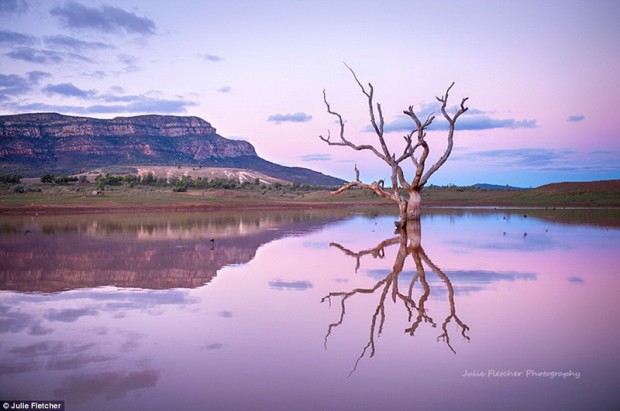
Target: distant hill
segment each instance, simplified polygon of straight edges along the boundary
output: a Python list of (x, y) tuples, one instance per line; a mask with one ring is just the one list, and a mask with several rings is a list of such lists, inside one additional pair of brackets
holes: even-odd
[(523, 188), (511, 186), (509, 185), (498, 185), (494, 184), (478, 183), (471, 186), (475, 188), (482, 190), (501, 191), (522, 190), (523, 190)]
[(604, 181), (582, 182), (567, 182), (547, 184), (536, 188), (505, 190), (486, 190), (477, 188), (473, 186), (465, 187), (431, 187), (423, 192), (423, 204), (429, 205), (476, 206), (490, 206), (577, 207), (620, 207), (620, 180), (606, 180)]
[(566, 195), (604, 193), (620, 193), (620, 180), (601, 180), (603, 181), (579, 182), (569, 182), (553, 183), (537, 187), (538, 188), (530, 189), (535, 192), (550, 194), (562, 194)]
[(146, 115), (130, 117), (118, 117), (110, 120), (71, 116), (52, 113), (31, 113), (5, 116), (0, 116), (0, 174), (17, 173), (25, 177), (35, 177), (47, 172), (59, 174), (76, 174), (103, 167), (122, 166), (138, 167), (143, 166), (176, 166), (221, 167), (252, 170), (284, 181), (330, 186), (344, 184), (343, 180), (301, 167), (287, 167), (273, 163), (259, 157), (250, 142), (227, 139), (217, 134), (215, 128), (208, 122), (197, 117), (181, 116)]

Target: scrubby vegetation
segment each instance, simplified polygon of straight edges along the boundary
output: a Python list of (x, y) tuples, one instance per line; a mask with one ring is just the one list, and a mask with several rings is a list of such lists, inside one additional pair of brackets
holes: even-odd
[(167, 179), (162, 177), (158, 177), (150, 172), (144, 175), (139, 175), (131, 174), (123, 176), (118, 176), (110, 174), (100, 174), (95, 177), (95, 182), (97, 189), (103, 190), (109, 186), (126, 186), (130, 187), (139, 186), (148, 186), (160, 188), (171, 188), (173, 192), (186, 192), (190, 189), (212, 189), (235, 190), (246, 190), (267, 192), (272, 191), (299, 192), (321, 190), (325, 190), (325, 186), (315, 186), (307, 184), (294, 183), (290, 184), (285, 184), (278, 182), (270, 184), (262, 182), (257, 178), (251, 181), (241, 181), (237, 178), (214, 178), (210, 179), (201, 177), (195, 178), (190, 176), (174, 177)]
[(50, 184), (67, 185), (75, 183), (79, 182), (81, 177), (75, 176), (62, 175), (57, 177), (51, 173), (45, 173), (40, 179), (41, 182), (45, 184)]
[(9, 184), (18, 184), (21, 182), (22, 176), (17, 174), (7, 174), (3, 175), (0, 175), (0, 183)]
[[(21, 178), (17, 175), (0, 177), (0, 209), (16, 209), (44, 207), (102, 208), (127, 207), (134, 209), (142, 207), (160, 208), (207, 207), (226, 207), (231, 204), (237, 207), (259, 207), (271, 204), (301, 206), (305, 203), (312, 204), (352, 206), (359, 205), (388, 205), (388, 201), (367, 190), (353, 189), (335, 196), (329, 194), (339, 187), (312, 186), (308, 184), (276, 182), (268, 183), (259, 179), (241, 181), (237, 178), (214, 178), (182, 176), (167, 179), (151, 173), (117, 175), (109, 173), (96, 175), (60, 176), (46, 173), (40, 178)], [(532, 189), (519, 189), (511, 187), (491, 188), (428, 185), (422, 193), (426, 206), (536, 207), (540, 208), (571, 207), (603, 207), (620, 208), (620, 179), (601, 182), (552, 184)]]

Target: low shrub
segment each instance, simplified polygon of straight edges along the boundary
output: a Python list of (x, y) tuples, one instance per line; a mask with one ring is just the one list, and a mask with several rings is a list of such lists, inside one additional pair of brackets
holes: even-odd
[(13, 192), (18, 193), (38, 192), (41, 192), (41, 189), (37, 187), (33, 187), (28, 185), (18, 184), (13, 187)]

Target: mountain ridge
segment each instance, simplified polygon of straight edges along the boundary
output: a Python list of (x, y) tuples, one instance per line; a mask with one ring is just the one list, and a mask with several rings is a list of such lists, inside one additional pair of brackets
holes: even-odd
[(340, 185), (345, 181), (307, 168), (283, 166), (258, 157), (253, 145), (246, 141), (228, 139), (219, 135), (210, 123), (198, 117), (193, 116), (145, 115), (104, 119), (63, 115), (58, 113), (27, 113), (0, 116), (0, 172), (18, 173), (24, 176), (37, 176), (47, 172), (70, 174), (85, 172), (95, 168), (109, 166), (172, 166), (231, 167), (257, 171), (285, 181), (322, 185)]

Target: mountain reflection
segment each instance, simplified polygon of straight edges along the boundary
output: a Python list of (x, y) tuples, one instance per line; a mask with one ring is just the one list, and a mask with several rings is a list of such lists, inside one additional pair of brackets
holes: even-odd
[[(389, 297), (393, 303), (401, 302), (407, 314), (409, 325), (404, 331), (413, 337), (421, 324), (428, 324), (435, 329), (439, 324), (431, 315), (426, 304), (432, 292), (432, 288), (427, 277), (426, 266), (446, 285), (449, 305), (448, 313), (439, 326), (441, 330), (436, 341), (443, 341), (453, 353), (457, 354), (451, 343), (451, 336), (448, 330), (448, 326), (451, 322), (455, 323), (462, 337), (469, 342), (470, 338), (467, 334), (469, 326), (461, 320), (457, 313), (455, 298), (455, 290), (449, 278), (428, 256), (422, 247), (421, 238), (421, 224), (409, 222), (405, 230), (397, 230), (395, 237), (382, 241), (376, 247), (355, 252), (348, 249), (337, 243), (329, 244), (339, 249), (344, 253), (356, 259), (356, 273), (359, 269), (363, 258), (370, 255), (374, 258), (385, 258), (387, 248), (394, 246), (398, 247), (392, 268), (385, 277), (369, 288), (357, 288), (347, 292), (331, 292), (322, 298), (321, 302), (328, 301), (331, 307), (332, 300), (340, 300), (340, 315), (338, 321), (329, 325), (324, 342), (326, 349), (328, 340), (335, 328), (343, 324), (346, 314), (346, 301), (357, 295), (378, 293), (378, 302), (371, 318), (369, 340), (357, 359), (349, 376), (355, 372), (361, 359), (368, 353), (370, 358), (374, 357), (376, 350), (375, 338), (381, 335), (386, 320), (385, 303)], [(408, 283), (405, 291), (401, 291), (399, 284), (399, 278), (403, 270), (408, 257), (412, 258), (415, 269), (414, 275)], [(413, 296), (416, 283), (420, 285), (422, 293), (418, 298)]]
[(20, 218), (12, 220), (2, 220), (0, 226), (0, 259), (3, 263), (0, 269), (0, 290), (47, 293), (111, 285), (126, 288), (159, 289), (200, 287), (210, 282), (221, 268), (229, 265), (246, 263), (253, 259), (258, 248), (262, 245), (282, 237), (314, 230), (341, 217), (331, 212), (317, 210), (268, 213), (217, 214), (125, 215)]

